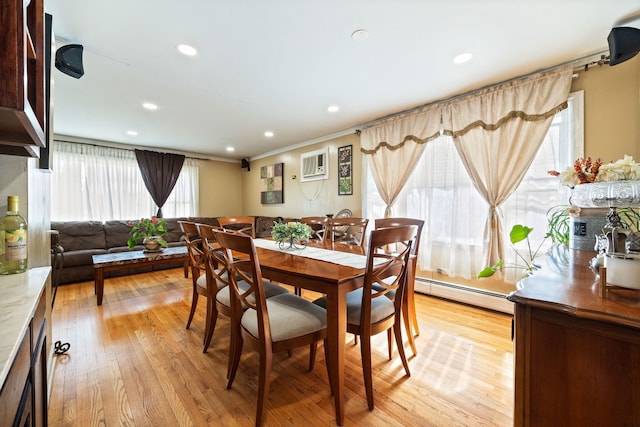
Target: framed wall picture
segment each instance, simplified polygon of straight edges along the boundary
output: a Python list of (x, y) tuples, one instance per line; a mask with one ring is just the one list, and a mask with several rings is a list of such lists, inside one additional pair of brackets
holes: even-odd
[(338, 147), (338, 195), (353, 195), (352, 162), (352, 144), (347, 146)]
[(284, 162), (261, 167), (261, 177), (262, 183), (261, 200), (261, 204), (280, 204), (284, 203), (283, 180), (283, 176)]

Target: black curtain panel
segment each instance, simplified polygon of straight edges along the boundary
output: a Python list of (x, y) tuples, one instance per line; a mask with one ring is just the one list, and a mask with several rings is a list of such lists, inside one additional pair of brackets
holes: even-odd
[(162, 219), (162, 208), (168, 197), (171, 193), (176, 183), (185, 159), (184, 155), (171, 154), (135, 149), (135, 153), (137, 160), (145, 185), (152, 197), (158, 208), (156, 216)]

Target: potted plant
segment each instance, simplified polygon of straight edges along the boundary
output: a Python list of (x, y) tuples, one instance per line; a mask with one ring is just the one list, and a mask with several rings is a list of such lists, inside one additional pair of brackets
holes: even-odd
[(133, 249), (142, 238), (145, 247), (145, 251), (152, 252), (160, 251), (164, 248), (169, 247), (167, 242), (162, 236), (168, 234), (166, 222), (154, 216), (150, 218), (143, 218), (136, 223), (130, 222), (127, 224), (132, 227), (131, 229), (131, 236), (127, 241), (129, 249)]
[[(508, 264), (503, 261), (505, 260), (499, 260), (495, 265), (486, 267), (478, 273), (478, 278), (484, 278), (489, 277), (496, 273), (499, 269), (506, 268), (517, 268), (523, 270), (522, 275), (524, 277), (541, 267), (539, 265), (534, 263), (534, 261), (544, 241), (544, 239), (535, 251), (532, 250), (528, 236), (533, 230), (533, 228), (518, 224), (515, 224), (510, 232), (510, 240), (517, 257), (524, 263), (522, 264)], [(515, 247), (515, 244), (526, 240), (528, 250), (526, 256), (521, 254)]]
[(288, 242), (288, 248), (302, 248), (306, 247), (307, 241), (311, 237), (312, 231), (311, 227), (309, 225), (298, 222), (291, 222), (285, 223), (278, 221), (276, 221), (272, 229), (272, 237), (279, 245), (281, 249), (285, 248)]

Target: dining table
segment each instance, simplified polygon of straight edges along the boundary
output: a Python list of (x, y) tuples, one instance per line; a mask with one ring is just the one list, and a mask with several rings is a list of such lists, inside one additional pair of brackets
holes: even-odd
[(274, 241), (265, 239), (255, 239), (254, 241), (263, 277), (273, 281), (321, 293), (326, 295), (327, 325), (327, 340), (328, 370), (333, 393), (337, 425), (343, 425), (344, 419), (345, 342), (347, 322), (346, 297), (348, 292), (363, 287), (366, 257), (364, 247), (360, 246), (334, 242), (309, 241), (306, 247), (298, 248), (281, 245)]

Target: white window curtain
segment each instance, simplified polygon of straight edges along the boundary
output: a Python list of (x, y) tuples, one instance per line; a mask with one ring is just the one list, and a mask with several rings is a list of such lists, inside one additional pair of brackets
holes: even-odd
[[(154, 215), (157, 209), (143, 182), (133, 151), (115, 148), (59, 141), (55, 141), (54, 146), (52, 184), (52, 221), (88, 220), (103, 221), (118, 219), (134, 219)], [(196, 159), (187, 159), (174, 190), (163, 208), (166, 217), (195, 216), (198, 211), (198, 167)]]
[[(486, 211), (487, 204), (475, 189), (460, 159), (450, 136), (442, 136), (426, 144), (425, 150), (414, 171), (401, 192), (394, 207), (394, 216), (417, 218), (425, 220), (421, 238), (418, 265), (421, 270), (439, 271), (453, 277), (473, 278), (481, 268), (483, 217), (480, 213)], [(372, 220), (383, 216), (385, 205), (378, 193), (370, 173), (364, 183), (367, 187), (363, 194), (363, 207), (366, 216)]]
[[(440, 272), (454, 278), (473, 279), (484, 266), (483, 255), (483, 232), (488, 205), (476, 190), (449, 136), (443, 136), (428, 143), (423, 155), (399, 196), (394, 206), (394, 216), (421, 218), (425, 220), (418, 263), (420, 269)], [(543, 240), (547, 230), (546, 212), (550, 207), (568, 203), (568, 188), (560, 184), (558, 179), (547, 174), (547, 170), (562, 170), (573, 163), (574, 158), (583, 157), (583, 95), (581, 91), (571, 95), (568, 102), (569, 108), (556, 114), (548, 132), (520, 186), (502, 206), (505, 229), (519, 223), (535, 228), (531, 236), (533, 246), (537, 247)], [(383, 217), (386, 205), (377, 192), (367, 160), (368, 156), (363, 156), (363, 186), (363, 214), (371, 219)], [(504, 280), (510, 282), (518, 281), (518, 269), (505, 270)], [(505, 250), (505, 261), (512, 263), (517, 262), (514, 250)], [(547, 238), (541, 250), (546, 250), (552, 243)], [(508, 241), (508, 233), (503, 237)]]
[(439, 108), (428, 107), (419, 111), (396, 117), (362, 130), (361, 137), (361, 151), (367, 157), (373, 177), (380, 195), (386, 204), (384, 217), (392, 217), (392, 208), (399, 194), (418, 161), (422, 156), (426, 143), (440, 135), (441, 114)]
[(523, 179), (547, 132), (555, 114), (566, 107), (573, 71), (569, 65), (552, 71), (540, 73), (526, 78), (492, 87), (459, 100), (453, 101), (442, 108), (445, 133), (451, 134), (460, 157), (476, 188), (489, 205), (484, 228), (484, 265), (492, 265), (504, 257), (503, 242), (503, 231), (500, 207), (515, 190)]

